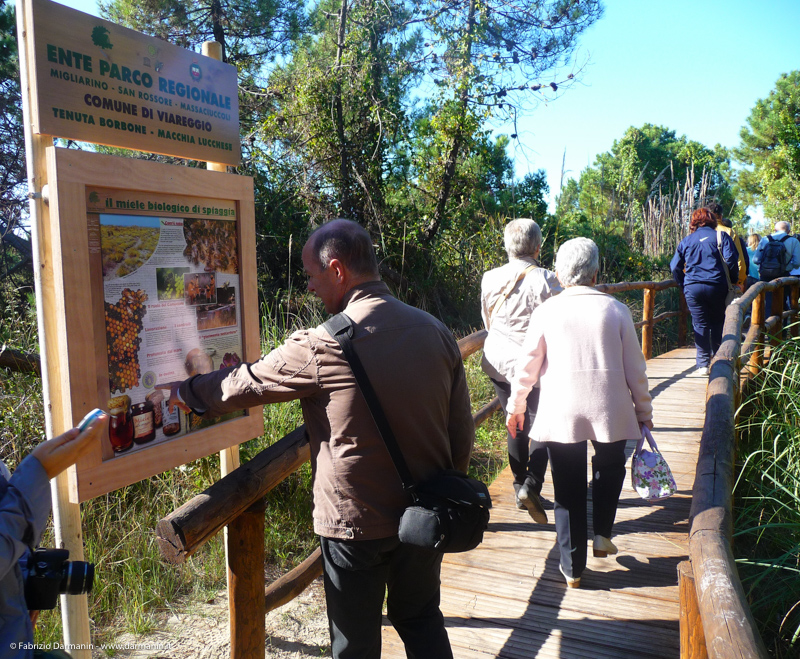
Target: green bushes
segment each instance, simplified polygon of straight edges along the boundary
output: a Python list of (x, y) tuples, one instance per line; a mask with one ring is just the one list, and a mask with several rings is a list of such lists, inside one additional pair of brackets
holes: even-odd
[(777, 347), (758, 387), (743, 404), (740, 414), (739, 474), (734, 491), (734, 551), (739, 571), (751, 608), (767, 646), (776, 659), (794, 658), (800, 654), (800, 341), (795, 337)]

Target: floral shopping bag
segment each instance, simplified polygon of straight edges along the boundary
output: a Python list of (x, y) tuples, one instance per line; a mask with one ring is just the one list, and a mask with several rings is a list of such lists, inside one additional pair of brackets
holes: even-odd
[[(650, 430), (642, 425), (642, 437), (638, 442), (632, 458), (631, 469), (631, 477), (633, 489), (644, 499), (651, 502), (668, 497), (676, 492), (676, 484), (667, 463), (659, 451)], [(646, 439), (652, 451), (644, 448), (644, 440)]]

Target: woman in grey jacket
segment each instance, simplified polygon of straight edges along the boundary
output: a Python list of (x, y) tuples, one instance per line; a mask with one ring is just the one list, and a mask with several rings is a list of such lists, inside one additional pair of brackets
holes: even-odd
[[(540, 266), (537, 260), (541, 249), (542, 235), (538, 224), (531, 219), (521, 218), (508, 223), (504, 231), (504, 244), (509, 263), (484, 273), (481, 286), (481, 313), (488, 334), (484, 344), (482, 368), (491, 380), (505, 415), (508, 400), (512, 367), (521, 349), (533, 311), (546, 300), (562, 290), (554, 273)], [(535, 442), (529, 442), (529, 432), (537, 411), (540, 390), (534, 386), (528, 395), (525, 425), (515, 436), (508, 434), (507, 441), (510, 468), (513, 474), (516, 503), (519, 509), (526, 509), (535, 522), (545, 524), (548, 520), (539, 496), (543, 485), (548, 460), (546, 448)]]

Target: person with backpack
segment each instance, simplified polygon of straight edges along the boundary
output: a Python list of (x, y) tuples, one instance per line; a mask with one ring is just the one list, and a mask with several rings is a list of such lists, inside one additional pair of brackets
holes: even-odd
[[(800, 241), (795, 237), (790, 235), (791, 227), (789, 223), (784, 221), (779, 221), (774, 226), (775, 232), (763, 238), (759, 244), (752, 259), (759, 266), (759, 277), (761, 281), (769, 282), (780, 277), (788, 276), (791, 270), (800, 267)], [(767, 292), (765, 297), (766, 315), (770, 317), (772, 308), (772, 292)]]
[(729, 219), (723, 217), (723, 208), (721, 204), (717, 203), (712, 203), (707, 206), (709, 211), (713, 214), (717, 222), (716, 231), (718, 232), (725, 233), (731, 237), (737, 250), (739, 266), (739, 272), (738, 279), (732, 283), (738, 287), (740, 292), (746, 291), (746, 283), (748, 271), (750, 263), (746, 245), (741, 237), (737, 235), (732, 223)]

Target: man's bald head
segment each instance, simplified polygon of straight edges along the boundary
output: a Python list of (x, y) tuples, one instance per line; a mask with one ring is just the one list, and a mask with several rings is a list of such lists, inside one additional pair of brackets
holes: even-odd
[(337, 259), (355, 276), (360, 279), (380, 279), (376, 255), (369, 233), (360, 225), (354, 221), (343, 219), (335, 219), (317, 228), (310, 236), (306, 244), (306, 248), (320, 267), (326, 268), (332, 259)]

